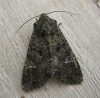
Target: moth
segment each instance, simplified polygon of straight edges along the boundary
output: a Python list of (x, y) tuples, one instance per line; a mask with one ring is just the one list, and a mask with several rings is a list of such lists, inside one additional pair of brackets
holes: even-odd
[(36, 88), (42, 87), (51, 77), (52, 76), (56, 78), (58, 80), (64, 83), (69, 84), (80, 84), (83, 80), (83, 76), (81, 71), (80, 66), (72, 50), (64, 36), (59, 28), (59, 25), (58, 25), (56, 20), (50, 18), (47, 14), (43, 13), (44, 14), (41, 14), (39, 18), (34, 24), (33, 31), (30, 41), (29, 45), (25, 62), (22, 75), (22, 87), (24, 91), (30, 91)]

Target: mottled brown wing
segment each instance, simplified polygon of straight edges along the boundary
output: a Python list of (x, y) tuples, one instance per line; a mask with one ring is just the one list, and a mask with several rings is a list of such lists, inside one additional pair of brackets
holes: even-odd
[(22, 86), (24, 91), (29, 91), (33, 89), (34, 88), (38, 88), (45, 84), (47, 80), (51, 77), (50, 62), (49, 64), (50, 55), (48, 47), (48, 43), (47, 42), (44, 38), (45, 37), (38, 37), (37, 39), (37, 35), (33, 35), (35, 34), (33, 33), (31, 38), (27, 53), (25, 64), (23, 69), (22, 80)]
[(79, 63), (78, 62), (68, 43), (63, 35), (59, 29), (59, 33), (58, 36), (57, 36), (53, 39), (59, 40), (57, 41), (59, 42), (55, 41), (56, 45), (55, 48), (56, 46), (55, 50), (55, 54), (52, 56), (55, 57), (57, 62), (58, 62), (58, 65), (54, 63), (53, 65), (55, 66), (54, 75), (56, 78), (57, 79), (65, 83), (72, 84), (77, 84), (82, 82), (83, 78)]

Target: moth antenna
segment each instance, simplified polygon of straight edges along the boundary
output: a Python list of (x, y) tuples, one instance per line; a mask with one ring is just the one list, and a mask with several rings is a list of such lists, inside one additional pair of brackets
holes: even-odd
[(71, 14), (79, 15), (79, 14), (67, 12), (68, 11), (54, 11), (47, 13), (47, 15), (55, 12), (65, 12)]
[[(28, 20), (22, 24), (13, 36), (22, 28), (25, 24), (34, 18), (41, 16), (39, 15), (34, 17), (33, 17)], [(54, 11), (47, 13), (47, 15), (55, 12), (65, 12), (71, 14), (79, 15), (79, 14), (67, 12), (68, 11)]]
[(39, 15), (34, 17), (33, 17), (28, 20), (22, 24), (13, 36), (20, 30), (23, 26), (24, 25), (28, 22), (34, 18), (41, 16)]

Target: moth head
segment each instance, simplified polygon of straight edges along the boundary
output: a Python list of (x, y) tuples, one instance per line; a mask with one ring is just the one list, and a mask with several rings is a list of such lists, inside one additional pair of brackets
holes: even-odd
[(34, 24), (34, 28), (35, 34), (39, 35), (40, 36), (47, 35), (51, 35), (55, 34), (58, 30), (57, 21), (48, 17), (44, 12), (42, 15), (41, 13), (39, 20), (37, 20)]

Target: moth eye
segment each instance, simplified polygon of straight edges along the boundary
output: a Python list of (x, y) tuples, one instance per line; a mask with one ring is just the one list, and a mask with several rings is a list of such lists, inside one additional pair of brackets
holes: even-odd
[(36, 22), (35, 24), (34, 22), (34, 29), (37, 25)]
[(48, 20), (46, 19), (45, 17), (42, 21), (44, 22)]
[(42, 56), (42, 51), (38, 50), (37, 49), (37, 53), (41, 56)]

